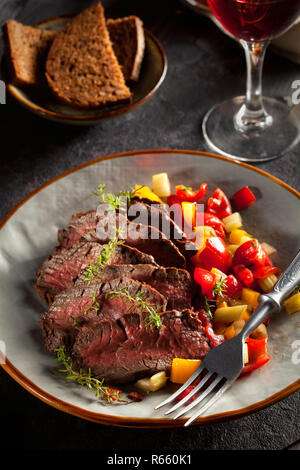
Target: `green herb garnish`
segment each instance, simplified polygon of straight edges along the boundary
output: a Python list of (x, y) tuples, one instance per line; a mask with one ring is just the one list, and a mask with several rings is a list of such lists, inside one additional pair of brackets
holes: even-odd
[(131, 303), (127, 311), (127, 314), (135, 308), (141, 309), (141, 312), (147, 312), (148, 314), (147, 318), (143, 320), (147, 326), (153, 325), (156, 328), (164, 327), (161, 320), (161, 317), (158, 312), (162, 307), (162, 306), (157, 309), (152, 305), (146, 297), (148, 292), (143, 291), (139, 293), (134, 297), (130, 294), (126, 288), (123, 288), (118, 291), (112, 290), (106, 293), (105, 296), (106, 299), (119, 297), (123, 297), (126, 303)]
[(92, 301), (90, 305), (84, 309), (83, 315), (88, 315), (86, 314), (90, 311), (94, 311), (95, 315), (98, 315), (99, 310), (100, 306), (99, 302), (97, 301), (96, 294), (97, 296), (96, 292), (94, 292), (92, 297)]
[(218, 281), (216, 281), (214, 286), (212, 290), (212, 294), (215, 296), (219, 296), (222, 297), (224, 296), (223, 293), (226, 289), (227, 288), (226, 279), (225, 277), (225, 279), (221, 279)]
[[(99, 203), (103, 204), (107, 204), (109, 210), (118, 210), (121, 206), (125, 206), (130, 204), (133, 197), (134, 197), (136, 191), (132, 187), (127, 191), (121, 191), (116, 195), (112, 193), (106, 193), (106, 185), (100, 184), (93, 193), (95, 195), (99, 198)], [(127, 199), (127, 201), (124, 200)]]
[(91, 376), (91, 369), (89, 368), (87, 373), (83, 372), (82, 369), (76, 371), (73, 366), (71, 359), (67, 353), (64, 347), (60, 347), (56, 349), (57, 361), (58, 362), (62, 363), (65, 368), (58, 371), (66, 374), (66, 379), (70, 380), (80, 385), (85, 387), (96, 394), (96, 397), (101, 399), (109, 403), (113, 403), (117, 401), (122, 402), (127, 402), (123, 398), (120, 390), (104, 385), (104, 379), (100, 380)]
[(120, 240), (116, 237), (112, 239), (106, 244), (102, 246), (103, 248), (96, 261), (90, 260), (89, 266), (87, 268), (85, 272), (85, 280), (89, 286), (92, 280), (97, 279), (97, 277), (101, 275), (101, 272), (104, 267), (110, 263), (114, 254), (116, 247), (124, 243), (124, 240)]

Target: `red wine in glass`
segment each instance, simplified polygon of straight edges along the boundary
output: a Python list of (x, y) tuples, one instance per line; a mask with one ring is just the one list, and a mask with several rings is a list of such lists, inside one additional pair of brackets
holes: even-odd
[[(208, 147), (214, 151), (228, 157), (244, 161), (255, 162), (270, 160), (281, 156), (294, 147), (300, 140), (300, 122), (295, 111), (290, 108), (284, 100), (276, 98), (266, 98), (262, 96), (262, 68), (266, 49), (270, 41), (284, 32), (295, 22), (300, 15), (300, 0), (207, 0), (208, 5), (221, 26), (239, 40), (245, 51), (247, 67), (247, 82), (246, 95), (237, 97), (215, 106), (205, 114), (202, 126), (203, 134)], [(276, 69), (273, 76), (276, 80)]]
[(297, 18), (299, 14), (300, 0), (206, 0), (216, 17), (220, 22), (231, 34), (240, 39), (247, 41), (261, 41), (275, 37), (285, 31)]

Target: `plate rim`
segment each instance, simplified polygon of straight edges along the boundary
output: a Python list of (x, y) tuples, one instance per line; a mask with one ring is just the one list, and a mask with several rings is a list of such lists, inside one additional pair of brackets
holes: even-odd
[[(75, 406), (56, 397), (43, 390), (25, 376), (7, 359), (5, 363), (0, 365), (5, 372), (6, 372), (27, 391), (38, 398), (45, 403), (59, 410), (84, 419), (102, 424), (121, 427), (142, 428), (170, 428), (181, 427), (188, 420), (185, 418), (174, 421), (173, 419), (165, 418), (151, 418), (125, 417), (94, 412)], [(122, 158), (136, 156), (142, 154), (178, 154), (183, 153), (200, 157), (202, 156), (222, 160), (232, 164), (241, 166), (263, 175), (276, 183), (293, 194), (300, 200), (300, 192), (278, 178), (263, 170), (243, 162), (230, 159), (226, 157), (205, 151), (201, 151), (181, 149), (139, 149), (141, 150), (128, 151), (101, 156), (83, 163), (72, 168), (47, 181), (31, 192), (20, 201), (4, 216), (0, 222), (0, 230), (21, 207), (33, 197), (45, 188), (71, 174), (93, 165), (102, 161), (118, 158)], [(193, 424), (194, 426), (224, 422), (243, 417), (265, 408), (279, 401), (300, 389), (300, 378), (281, 390), (261, 401), (252, 404), (246, 407), (235, 410), (198, 418)]]
[[(162, 45), (155, 35), (144, 27), (145, 37), (145, 43), (149, 38), (154, 43), (160, 55), (162, 62), (162, 72), (155, 86), (145, 95), (133, 103), (128, 104), (116, 109), (108, 110), (107, 114), (102, 116), (96, 115), (92, 116), (87, 114), (77, 115), (66, 115), (60, 112), (50, 110), (39, 105), (34, 102), (23, 97), (19, 94), (19, 90), (22, 91), (21, 87), (16, 86), (8, 80), (6, 82), (6, 87), (15, 100), (25, 108), (38, 116), (63, 123), (69, 123), (83, 125), (83, 124), (98, 123), (104, 120), (113, 118), (127, 113), (132, 111), (146, 102), (156, 93), (164, 81), (168, 70), (168, 62), (166, 53)], [(60, 19), (67, 19), (75, 16), (66, 14), (64, 15), (57, 15), (38, 22), (33, 25), (35, 27), (39, 27), (50, 22), (50, 23)]]

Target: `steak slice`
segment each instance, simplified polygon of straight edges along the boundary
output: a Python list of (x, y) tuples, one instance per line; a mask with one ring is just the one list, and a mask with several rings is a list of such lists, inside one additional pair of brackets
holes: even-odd
[[(115, 279), (109, 282), (94, 284), (87, 286), (77, 286), (64, 291), (56, 296), (48, 311), (42, 313), (40, 320), (42, 328), (45, 345), (50, 352), (55, 353), (56, 348), (63, 346), (69, 349), (82, 326), (88, 324), (94, 326), (101, 321), (106, 320), (113, 321), (130, 311), (140, 314), (144, 311), (142, 307), (130, 298), (136, 299), (140, 294), (156, 311), (164, 311), (166, 308), (166, 300), (158, 291), (146, 285), (128, 278), (122, 279)], [(128, 299), (124, 293), (126, 291), (131, 297)]]
[[(192, 295), (192, 282), (190, 274), (186, 270), (170, 267), (167, 268), (144, 264), (128, 265), (109, 265), (105, 266), (99, 275), (93, 282), (97, 283), (102, 282), (107, 282), (113, 279), (125, 277), (143, 282), (153, 287), (165, 297), (167, 301), (167, 308), (170, 310), (174, 309), (181, 310), (191, 307)], [(84, 270), (76, 280), (75, 285), (82, 285), (85, 281), (86, 276)]]
[[(141, 224), (137, 224), (131, 220), (128, 222), (126, 217), (122, 214), (118, 214), (118, 218), (123, 226), (128, 225), (127, 230), (128, 233), (135, 232), (137, 227), (141, 227), (141, 232), (140, 237), (130, 237), (125, 238), (126, 244), (136, 247), (145, 253), (149, 253), (149, 237), (154, 242), (151, 248), (156, 254), (158, 264), (165, 266), (185, 267), (185, 262), (184, 258), (185, 252), (185, 235), (177, 224), (172, 220), (162, 205), (158, 207), (134, 200), (129, 209), (129, 219), (133, 219), (137, 217), (136, 213), (145, 209), (145, 223)], [(84, 236), (91, 238), (90, 233), (94, 235), (98, 228), (100, 231), (107, 230), (106, 226), (116, 222), (114, 213), (106, 214), (104, 217), (98, 216), (95, 210), (91, 210), (86, 212), (79, 212), (73, 215), (68, 222), (67, 228), (58, 230), (58, 243), (60, 247), (70, 248), (78, 240)], [(166, 257), (163, 253), (173, 251), (171, 259), (175, 259), (175, 265), (170, 260), (166, 265)], [(112, 232), (108, 238), (100, 237), (100, 241), (105, 242), (110, 238), (116, 235)], [(158, 239), (163, 240), (169, 239), (170, 243), (165, 242), (158, 243)], [(147, 243), (142, 243), (141, 237), (146, 237)], [(163, 247), (165, 252), (160, 253)], [(96, 235), (92, 238), (97, 239)], [(160, 261), (162, 257), (163, 262)], [(149, 227), (146, 231), (147, 226)]]
[(177, 311), (166, 311), (161, 316), (164, 327), (158, 328), (151, 326), (146, 326), (142, 316), (134, 313), (126, 314), (116, 321), (102, 321), (93, 328), (89, 326), (85, 326), (80, 329), (73, 347), (72, 356), (73, 364), (76, 369), (91, 370), (92, 376), (103, 379), (108, 383), (114, 384), (127, 383), (160, 371), (169, 372), (173, 358), (202, 359), (208, 352), (210, 347), (201, 322), (192, 310), (186, 310), (181, 313)]
[(168, 205), (163, 205), (153, 204), (151, 205), (144, 202), (140, 202), (137, 200), (133, 200), (128, 210), (128, 219), (131, 221), (135, 221), (134, 219), (143, 215), (145, 219), (138, 221), (143, 224), (152, 226), (159, 230), (168, 238), (172, 241), (176, 243), (177, 240), (184, 240), (186, 236), (177, 223), (169, 216), (168, 211)]
[(95, 210), (91, 210), (86, 212), (80, 212), (73, 214), (71, 218), (68, 222), (68, 225), (66, 229), (60, 229), (58, 232), (58, 245), (67, 248), (71, 248), (74, 243), (82, 237), (85, 233), (96, 229), (97, 223), (97, 218)]
[(186, 264), (185, 258), (173, 242), (166, 237), (163, 233), (156, 228), (150, 225), (146, 225), (129, 221), (124, 215), (109, 212), (104, 216), (99, 218), (97, 225), (96, 234), (98, 240), (104, 242), (116, 235), (115, 233), (116, 228), (120, 230), (120, 238), (124, 239), (127, 245), (132, 246), (145, 253), (152, 255), (157, 264), (166, 267), (172, 266), (179, 268), (185, 268)]
[[(99, 256), (104, 249), (104, 245), (96, 241), (89, 241), (81, 239), (76, 241), (70, 249), (62, 248), (55, 251), (53, 255), (47, 258), (37, 272), (37, 278), (35, 288), (42, 299), (47, 303), (51, 303), (56, 295), (64, 290), (72, 287), (80, 272), (89, 266), (90, 261), (96, 261)], [(155, 264), (153, 257), (143, 253), (136, 249), (123, 244), (115, 247), (114, 254), (110, 262), (112, 264)]]

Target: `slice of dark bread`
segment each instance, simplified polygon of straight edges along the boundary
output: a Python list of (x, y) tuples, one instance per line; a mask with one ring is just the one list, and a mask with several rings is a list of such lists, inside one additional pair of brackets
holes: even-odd
[(42, 30), (29, 26), (24, 25), (14, 20), (8, 20), (3, 27), (4, 36), (6, 48), (6, 58), (12, 82), (18, 86), (32, 86), (47, 85), (45, 78), (45, 63), (48, 51), (56, 33), (48, 30)]
[(46, 77), (49, 85), (56, 97), (62, 101), (72, 106), (82, 108), (95, 108), (107, 105), (131, 102), (131, 92), (127, 86), (119, 64), (115, 55), (109, 35), (102, 5), (97, 3), (73, 18), (55, 38), (50, 48), (46, 63)]
[(122, 71), (126, 81), (138, 81), (145, 50), (145, 40), (143, 22), (137, 17), (132, 15), (127, 17), (115, 19), (109, 19), (107, 22), (108, 29), (115, 53), (122, 68)]

